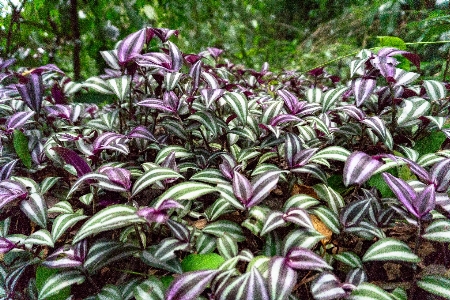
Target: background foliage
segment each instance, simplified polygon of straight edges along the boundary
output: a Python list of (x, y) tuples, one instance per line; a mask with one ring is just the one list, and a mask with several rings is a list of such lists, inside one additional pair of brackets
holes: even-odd
[[(362, 48), (371, 48), (380, 44), (378, 36), (397, 36), (408, 42), (432, 42), (449, 40), (450, 20), (447, 1), (378, 0), (374, 1), (354, 0), (313, 0), (297, 1), (291, 0), (193, 1), (160, 0), (110, 1), (102, 0), (88, 1), (84, 0), (26, 1), (4, 0), (0, 22), (0, 57), (15, 57), (22, 61), (21, 65), (37, 66), (49, 63), (54, 63), (73, 76), (75, 80), (85, 79), (102, 71), (105, 64), (98, 51), (110, 49), (128, 34), (147, 26), (164, 28), (179, 29), (180, 33), (177, 44), (187, 52), (197, 53), (211, 46), (226, 49), (226, 55), (236, 62), (258, 70), (266, 60), (274, 70), (291, 69), (306, 71), (333, 59), (352, 54)], [(449, 54), (449, 45), (444, 43), (428, 45), (408, 45), (408, 49), (419, 53), (422, 59), (423, 75), (444, 75), (445, 71), (443, 64)], [(339, 70), (344, 65), (341, 59), (340, 63), (332, 65)]]

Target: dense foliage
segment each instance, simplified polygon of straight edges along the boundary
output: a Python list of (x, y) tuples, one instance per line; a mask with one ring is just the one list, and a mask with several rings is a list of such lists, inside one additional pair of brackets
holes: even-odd
[[(100, 299), (291, 299), (308, 297), (316, 299), (407, 299), (409, 294), (424, 299), (433, 295), (450, 299), (449, 257), (450, 227), (450, 153), (447, 148), (449, 104), (446, 84), (435, 80), (420, 80), (418, 55), (394, 48), (361, 51), (348, 65), (350, 81), (346, 82), (320, 68), (303, 75), (291, 70), (272, 74), (267, 63), (259, 70), (242, 68), (221, 57), (223, 50), (212, 47), (198, 54), (183, 53), (171, 39), (179, 33), (174, 30), (145, 27), (121, 40), (114, 50), (100, 52), (108, 67), (103, 74), (76, 83), (55, 65), (49, 64), (31, 69), (16, 67), (14, 59), (1, 59), (1, 87), (0, 250), (3, 254), (0, 271), (1, 295), (13, 299)], [(107, 95), (114, 101), (103, 106), (70, 102), (76, 93), (85, 94), (88, 90)], [(383, 268), (398, 269), (402, 277), (384, 278), (379, 274)]]

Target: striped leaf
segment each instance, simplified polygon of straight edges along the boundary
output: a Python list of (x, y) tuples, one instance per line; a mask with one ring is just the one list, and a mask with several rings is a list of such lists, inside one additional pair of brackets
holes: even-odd
[(294, 287), (297, 281), (297, 271), (289, 267), (284, 257), (275, 256), (271, 260), (269, 264), (269, 268), (268, 287), (271, 300), (282, 300), (287, 299)]
[(278, 182), (281, 172), (279, 171), (270, 171), (263, 174), (259, 175), (252, 180), (253, 191), (252, 192), (252, 196), (249, 202), (244, 205), (249, 208), (258, 204), (266, 198), (269, 194), (276, 186)]
[(166, 300), (195, 300), (206, 288), (210, 284), (213, 279), (220, 271), (216, 270), (203, 270), (190, 272), (185, 273), (180, 276), (176, 277), (169, 287), (166, 294)]
[(137, 179), (132, 188), (132, 196), (134, 196), (146, 188), (159, 181), (167, 179), (183, 178), (184, 177), (172, 169), (160, 167), (158, 167), (147, 171), (141, 176)]
[(272, 119), (276, 116), (280, 114), (283, 107), (283, 102), (279, 101), (275, 101), (277, 102), (272, 102), (268, 107), (264, 109), (263, 113), (260, 120), (262, 124), (264, 124), (268, 125)]
[(207, 184), (196, 182), (183, 182), (175, 185), (165, 192), (160, 196), (158, 198), (153, 205), (154, 207), (158, 207), (163, 201), (168, 199), (183, 200), (193, 200), (210, 193), (217, 192), (216, 188), (211, 186)]
[(223, 236), (225, 233), (231, 237), (236, 241), (238, 242), (242, 242), (246, 240), (245, 236), (242, 229), (239, 225), (234, 222), (226, 220), (220, 220), (209, 224), (204, 227), (202, 231), (204, 233), (210, 234), (215, 236), (219, 238)]
[(194, 120), (198, 122), (204, 126), (214, 138), (218, 135), (219, 129), (217, 118), (211, 112), (204, 110), (201, 111), (198, 111), (194, 114), (191, 115), (187, 118), (190, 120)]
[(359, 223), (369, 212), (370, 206), (371, 208), (371, 204), (372, 198), (366, 198), (352, 202), (345, 207), (342, 211), (340, 215), (340, 223), (346, 227), (355, 225)]
[(83, 84), (84, 87), (90, 88), (102, 94), (113, 94), (113, 92), (111, 89), (111, 88), (105, 80), (99, 77), (91, 77), (87, 79)]
[(97, 295), (97, 296), (96, 300), (101, 300), (118, 299), (122, 299), (122, 295), (120, 290), (119, 287), (116, 286), (111, 284), (106, 284), (102, 289)]
[(383, 120), (376, 116), (372, 117), (370, 117), (360, 121), (372, 129), (390, 150), (392, 150), (393, 146), (393, 140), (392, 136), (390, 132), (387, 128)]
[(364, 101), (365, 101), (371, 96), (375, 89), (376, 85), (376, 80), (371, 78), (358, 78), (353, 81), (352, 86), (352, 87), (356, 102), (356, 104), (358, 107), (362, 105)]
[(286, 222), (283, 217), (283, 213), (278, 211), (274, 211), (270, 212), (266, 219), (260, 233), (261, 237), (262, 236), (279, 227), (283, 226), (287, 223)]
[(331, 108), (335, 106), (335, 104), (339, 99), (348, 89), (347, 87), (343, 87), (339, 88), (331, 89), (324, 93), (322, 104), (322, 112), (326, 112)]
[(174, 152), (176, 158), (187, 158), (192, 156), (192, 153), (184, 148), (185, 147), (177, 146), (169, 146), (162, 148), (158, 153), (155, 159), (155, 163), (157, 164), (161, 164), (167, 156)]
[(300, 208), (292, 208), (288, 210), (287, 210), (283, 216), (283, 218), (286, 222), (290, 222), (302, 227), (313, 230), (314, 228), (308, 213), (304, 209)]
[(405, 243), (400, 241), (393, 238), (383, 238), (371, 245), (364, 255), (362, 259), (363, 262), (372, 261), (400, 261), (414, 263), (418, 263), (420, 260), (420, 258), (412, 252), (410, 248)]
[(438, 275), (429, 275), (422, 277), (417, 283), (418, 286), (424, 290), (427, 291), (432, 294), (437, 295), (446, 299), (450, 299), (450, 288), (449, 290), (450, 283), (450, 279), (447, 277), (442, 276)]
[(204, 213), (209, 221), (213, 221), (215, 220), (223, 214), (232, 212), (235, 210), (228, 200), (227, 200), (223, 198), (219, 198), (210, 206), (206, 209)]
[(136, 300), (164, 300), (164, 287), (161, 281), (161, 280), (154, 276), (152, 276), (142, 282), (133, 289), (133, 294)]
[(450, 158), (449, 158), (442, 160), (433, 165), (433, 166), (430, 171), (431, 177), (432, 182), (437, 182), (437, 185), (436, 190), (439, 192), (447, 192), (448, 189), (450, 185)]
[(342, 252), (335, 255), (334, 256), (335, 259), (353, 268), (361, 268), (363, 267), (361, 259), (358, 255), (353, 252)]
[(290, 249), (286, 255), (285, 260), (286, 264), (291, 268), (297, 270), (314, 270), (333, 269), (323, 258), (316, 254), (312, 251), (306, 248), (300, 247), (295, 247)]
[(384, 163), (379, 160), (375, 159), (363, 152), (355, 151), (350, 155), (345, 163), (344, 167), (343, 176), (344, 185), (347, 186), (354, 184), (361, 185), (369, 179), (377, 169), (381, 167)]
[(164, 82), (165, 86), (168, 91), (172, 91), (178, 84), (179, 80), (182, 78), (183, 74), (184, 73), (175, 72), (171, 72), (173, 73), (166, 73), (164, 77)]
[(94, 273), (105, 266), (118, 260), (124, 259), (134, 254), (140, 250), (132, 245), (114, 241), (96, 241), (90, 248), (85, 259), (83, 266), (90, 274)]
[(86, 222), (82, 226), (75, 236), (72, 243), (74, 244), (91, 235), (97, 234), (101, 232), (122, 228), (128, 226), (139, 223), (144, 223), (145, 221), (136, 214), (136, 208), (126, 205), (119, 204), (110, 206), (100, 211), (93, 216)]
[(202, 89), (201, 92), (205, 105), (207, 109), (218, 99), (224, 94), (225, 90), (221, 89)]
[(341, 287), (341, 283), (337, 277), (333, 274), (328, 272), (323, 272), (312, 282), (311, 287), (311, 292), (316, 300), (330, 300), (340, 298), (346, 296), (345, 290)]
[(310, 161), (318, 160), (322, 159), (329, 160), (335, 160), (344, 162), (347, 161), (348, 157), (350, 156), (350, 152), (346, 149), (338, 146), (330, 146), (319, 151), (313, 155), (310, 159)]
[(26, 244), (41, 245), (48, 246), (53, 248), (55, 239), (52, 239), (52, 236), (51, 236), (49, 231), (45, 229), (42, 229), (35, 232), (29, 236), (28, 237), (24, 242)]
[(416, 80), (416, 79), (420, 77), (420, 74), (412, 72), (408, 72), (399, 68), (396, 68), (395, 71), (395, 77), (394, 75), (395, 82), (394, 86), (408, 85), (409, 84)]
[(211, 235), (204, 233), (202, 233), (196, 240), (196, 247), (197, 253), (202, 254), (210, 253), (214, 251), (216, 247), (216, 238)]
[(294, 157), (298, 152), (302, 150), (302, 142), (298, 136), (289, 132), (287, 132), (285, 137), (284, 150), (285, 158), (289, 167), (293, 167), (296, 162), (294, 161)]
[(355, 286), (358, 286), (364, 282), (368, 281), (368, 277), (366, 273), (363, 268), (355, 268), (348, 272), (346, 277), (345, 282), (351, 284)]
[(443, 100), (446, 96), (446, 89), (445, 85), (441, 82), (433, 80), (424, 80), (423, 82), (423, 86), (424, 86), (428, 96), (432, 101)]
[(238, 252), (238, 245), (235, 239), (230, 235), (225, 232), (225, 233), (220, 236), (222, 237), (217, 238), (216, 244), (219, 254), (226, 259), (230, 259), (237, 256)]
[(364, 282), (359, 285), (351, 294), (349, 298), (349, 299), (354, 300), (392, 300), (392, 298), (389, 293), (388, 293), (381, 288), (373, 284)]
[(450, 242), (450, 220), (446, 219), (439, 219), (434, 221), (426, 228), (425, 232), (426, 233), (421, 236), (426, 239), (434, 241), (443, 242), (447, 243)]
[(80, 284), (84, 282), (85, 278), (79, 271), (73, 270), (65, 271), (59, 272), (48, 277), (46, 281), (42, 287), (39, 293), (39, 299), (44, 299), (56, 294), (63, 289), (72, 285), (76, 284)]
[(80, 202), (86, 205), (90, 205), (92, 202), (94, 198), (93, 195), (93, 193), (89, 193), (84, 195), (79, 198)]
[[(315, 247), (319, 241), (321, 241), (324, 237), (323, 235), (316, 232), (309, 231), (303, 230), (296, 230), (290, 232), (284, 239), (282, 243), (282, 254), (285, 255), (287, 254), (289, 250), (295, 247), (299, 247), (311, 249)], [(269, 233), (268, 237), (272, 236)], [(279, 241), (277, 245), (279, 248)]]
[(126, 192), (127, 190), (122, 186), (114, 183), (109, 179), (107, 175), (96, 173), (89, 173), (82, 176), (74, 183), (72, 187), (69, 191), (66, 197), (68, 199), (83, 183), (87, 181), (96, 180), (98, 185), (99, 186), (104, 189), (117, 192)]
[(235, 299), (242, 299), (251, 300), (255, 299), (262, 300), (270, 300), (265, 280), (257, 268), (251, 268), (250, 271), (243, 274), (236, 278), (230, 283), (226, 285), (224, 289), (220, 291), (218, 299), (220, 300)]
[(416, 120), (419, 117), (426, 115), (431, 106), (431, 104), (426, 100), (422, 98), (416, 97), (410, 97), (412, 98), (404, 99), (402, 103), (404, 105), (398, 110), (397, 119), (397, 124), (402, 125), (412, 120)]
[(21, 129), (24, 124), (33, 116), (34, 116), (36, 112), (32, 111), (28, 111), (30, 112), (18, 112), (14, 114), (11, 117), (10, 116), (6, 122), (6, 130), (8, 131), (12, 131), (16, 129)]
[(72, 165), (75, 169), (76, 169), (78, 177), (80, 177), (88, 173), (92, 172), (91, 168), (90, 167), (84, 159), (79, 156), (76, 152), (70, 149), (61, 147), (54, 147), (50, 149), (52, 150), (62, 157), (61, 158), (65, 161), (65, 163)]
[(74, 225), (79, 221), (84, 219), (88, 217), (87, 216), (76, 214), (65, 213), (60, 215), (54, 220), (52, 227), (52, 233), (51, 235), (53, 240), (56, 241), (65, 233), (67, 229), (68, 229)]
[(222, 184), (220, 182), (217, 186), (217, 190), (220, 194), (220, 196), (228, 202), (234, 207), (240, 210), (245, 210), (245, 208), (242, 203), (238, 200), (234, 194), (233, 189), (233, 187), (229, 184)]
[(293, 196), (292, 196), (284, 203), (283, 207), (283, 211), (286, 211), (291, 208), (301, 208), (307, 210), (307, 209), (317, 205), (320, 203), (318, 200), (308, 195), (302, 194), (297, 194)]
[(47, 177), (41, 182), (40, 186), (40, 190), (41, 194), (44, 194), (52, 188), (61, 178), (62, 177)]
[(113, 92), (119, 99), (122, 102), (124, 100), (128, 93), (130, 88), (131, 76), (125, 75), (127, 76), (123, 76), (116, 78), (114, 78), (107, 80), (107, 82), (110, 88)]
[(32, 193), (28, 196), (28, 200), (24, 200), (20, 202), (20, 208), (29, 219), (43, 228), (47, 228), (47, 206), (45, 201), (42, 196), (38, 193)]
[(185, 251), (189, 247), (189, 243), (188, 242), (177, 240), (179, 239), (169, 237), (162, 240), (158, 243), (158, 247), (156, 250), (153, 254), (154, 257), (159, 260), (163, 262), (166, 262), (172, 259), (175, 259), (176, 257), (175, 251)]
[(228, 93), (224, 93), (222, 97), (231, 108), (243, 125), (247, 125), (248, 107), (248, 102), (246, 97), (244, 94), (235, 92), (226, 92)]
[(224, 178), (223, 174), (219, 171), (220, 170), (215, 169), (205, 169), (201, 171), (196, 173), (192, 176), (191, 176), (190, 180), (193, 180), (211, 184), (220, 184), (218, 183), (226, 184), (230, 182)]
[(339, 234), (340, 232), (340, 225), (339, 221), (338, 216), (337, 214), (327, 207), (323, 206), (320, 206), (312, 210), (312, 214), (316, 215), (333, 233)]
[(309, 103), (321, 103), (323, 94), (321, 89), (317, 88), (309, 88), (311, 89), (307, 89), (305, 93), (306, 99)]
[(110, 67), (115, 70), (120, 70), (120, 67), (117, 55), (118, 51), (116, 50), (111, 50), (107, 51), (100, 51), (100, 53), (102, 57), (108, 65)]
[(140, 53), (145, 43), (146, 39), (147, 27), (131, 34), (126, 37), (119, 43), (117, 51), (117, 56), (120, 63), (124, 64)]
[(329, 186), (328, 186), (324, 184), (317, 184), (313, 187), (320, 200), (321, 199), (324, 200), (328, 203), (328, 207), (337, 215), (339, 214), (341, 209), (343, 208), (345, 204), (343, 199), (341, 195)]
[(54, 206), (49, 209), (48, 208), (48, 213), (56, 213), (71, 214), (74, 212), (71, 204), (67, 201), (61, 201), (57, 203)]

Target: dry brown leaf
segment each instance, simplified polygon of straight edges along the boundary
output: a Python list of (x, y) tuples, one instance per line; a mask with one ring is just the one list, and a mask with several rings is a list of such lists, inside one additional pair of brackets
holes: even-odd
[(324, 236), (326, 237), (321, 240), (321, 243), (324, 245), (328, 244), (331, 240), (332, 234), (333, 234), (331, 230), (316, 216), (311, 214), (309, 215), (313, 225), (316, 230), (317, 231)]

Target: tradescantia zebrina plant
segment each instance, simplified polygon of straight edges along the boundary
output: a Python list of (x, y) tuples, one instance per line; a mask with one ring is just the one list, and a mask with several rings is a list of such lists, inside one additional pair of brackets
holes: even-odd
[[(425, 299), (433, 297), (449, 298), (450, 186), (450, 153), (447, 148), (449, 104), (446, 84), (435, 80), (420, 81), (420, 59), (412, 53), (395, 49), (362, 50), (349, 67), (351, 80), (347, 83), (319, 68), (305, 74), (289, 71), (273, 74), (266, 63), (259, 71), (246, 69), (222, 58), (222, 49), (210, 48), (198, 54), (184, 54), (173, 41), (178, 31), (158, 28), (145, 28), (126, 37), (113, 50), (101, 52), (109, 68), (102, 74), (76, 84), (53, 64), (30, 70), (14, 66), (14, 59), (0, 60), (0, 117), (1, 154), (0, 163), (1, 254), (0, 295), (7, 299), (317, 299)], [(111, 101), (102, 105), (77, 103), (77, 94), (106, 95)]]

